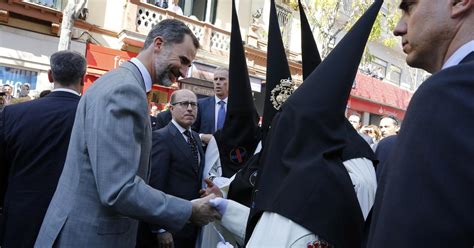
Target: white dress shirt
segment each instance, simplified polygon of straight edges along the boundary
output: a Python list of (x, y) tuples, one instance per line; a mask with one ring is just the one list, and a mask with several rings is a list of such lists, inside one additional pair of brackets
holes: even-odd
[(145, 84), (146, 92), (150, 92), (152, 87), (152, 81), (151, 76), (149, 72), (146, 68), (141, 61), (136, 58), (133, 58), (129, 61), (132, 63), (137, 66), (141, 74)]
[(61, 88), (57, 88), (55, 89), (54, 89), (50, 92), (56, 92), (58, 91), (71, 93), (79, 96), (81, 95), (77, 92), (71, 89)]
[(474, 40), (470, 40), (472, 41), (468, 42), (456, 50), (449, 58), (445, 63), (442, 68), (443, 69), (457, 65), (468, 55), (472, 52), (474, 52)]
[[(254, 230), (246, 247), (252, 248), (269, 247), (305, 247), (310, 243), (316, 240), (320, 240), (318, 236), (297, 223), (283, 216), (276, 213), (266, 211), (259, 220)], [(357, 158), (345, 161), (343, 163), (349, 174), (363, 214), (364, 218), (366, 218), (375, 200), (376, 182), (375, 170), (371, 161), (365, 158)]]

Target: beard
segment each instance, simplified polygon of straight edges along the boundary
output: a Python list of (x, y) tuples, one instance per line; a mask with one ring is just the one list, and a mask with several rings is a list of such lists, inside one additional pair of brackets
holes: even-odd
[(169, 73), (171, 73), (169, 69), (165, 68), (159, 68), (162, 70), (157, 70), (158, 68), (155, 63), (155, 69), (158, 82), (160, 85), (167, 86), (167, 87), (172, 85), (173, 83), (169, 78)]
[(169, 76), (171, 72), (169, 66), (167, 62), (170, 52), (168, 49), (165, 49), (158, 57), (154, 62), (153, 67), (154, 65), (155, 77), (159, 85), (167, 86), (171, 86), (173, 83), (169, 78)]

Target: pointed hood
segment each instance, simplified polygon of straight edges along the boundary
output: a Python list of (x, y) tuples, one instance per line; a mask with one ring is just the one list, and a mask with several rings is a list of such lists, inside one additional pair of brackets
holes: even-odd
[[(369, 36), (372, 27), (383, 0), (377, 0), (357, 22), (324, 61), (312, 72), (301, 86), (287, 100), (283, 108), (297, 109), (296, 114), (299, 118), (314, 121), (323, 129), (334, 130), (329, 132), (325, 135), (328, 139), (337, 143), (345, 138), (345, 133), (340, 131), (345, 126), (344, 121), (344, 114), (347, 103), (363, 52)], [(308, 122), (312, 126), (314, 127), (314, 123)]]
[(254, 152), (259, 140), (258, 114), (255, 107), (252, 94), (245, 55), (241, 37), (240, 28), (234, 1), (232, 3), (232, 24), (230, 48), (229, 79), (229, 92), (226, 116), (224, 127), (214, 135), (219, 148), (221, 164), (223, 171), (223, 176), (229, 177), (237, 172)]
[[(272, 99), (272, 92), (282, 79), (291, 79), (291, 76), (279, 26), (275, 3), (274, 0), (271, 1), (269, 27), (267, 49), (267, 65), (265, 91), (264, 106), (261, 133), (262, 147), (265, 147), (265, 141), (273, 118), (278, 113), (278, 109), (273, 105), (272, 100), (275, 101), (277, 99)], [(238, 173), (229, 188), (228, 197), (238, 202), (248, 206), (251, 200), (251, 191), (253, 190), (254, 184), (249, 180), (251, 177), (260, 167), (261, 151), (252, 157), (243, 170)]]
[(291, 75), (280, 30), (277, 16), (276, 7), (274, 0), (271, 0), (270, 14), (267, 49), (267, 70), (266, 75), (265, 96), (264, 109), (262, 123), (262, 128), (265, 136), (274, 116), (278, 110), (273, 105), (271, 101), (271, 92), (282, 79), (291, 79)]
[[(305, 80), (321, 62), (321, 58), (310, 26), (303, 7), (300, 0), (298, 0), (300, 14), (301, 28), (302, 59), (303, 65), (303, 79)], [(361, 137), (348, 121), (344, 120), (347, 132), (347, 138), (345, 147), (342, 155), (343, 161), (355, 158), (365, 157), (375, 162), (376, 160), (375, 156), (372, 150), (365, 140)], [(341, 100), (345, 101), (347, 100), (343, 99)]]
[(272, 128), (262, 154), (263, 165), (258, 175), (255, 208), (252, 212), (256, 213), (249, 221), (250, 225), (257, 222), (260, 213), (267, 211), (279, 214), (301, 225), (336, 247), (360, 247), (364, 220), (351, 180), (342, 163), (348, 136), (346, 119), (344, 113), (354, 78), (372, 27), (383, 1), (376, 0), (322, 63), (308, 76), (303, 84), (287, 99), (280, 112), (273, 120)]
[(298, 0), (299, 10), (300, 13), (301, 31), (302, 59), (303, 69), (303, 80), (305, 80), (311, 73), (321, 62), (321, 58), (309, 23), (307, 18), (305, 14), (304, 8), (300, 0)]

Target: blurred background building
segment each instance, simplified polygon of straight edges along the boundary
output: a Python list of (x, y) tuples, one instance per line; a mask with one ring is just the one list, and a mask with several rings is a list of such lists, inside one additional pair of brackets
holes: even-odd
[[(178, 19), (186, 23), (200, 40), (201, 46), (189, 74), (189, 78), (181, 79), (178, 84), (169, 88), (155, 86), (150, 100), (161, 109), (167, 101), (172, 91), (178, 88), (189, 88), (201, 96), (212, 95), (212, 73), (215, 67), (228, 65), (231, 21), (231, 0), (88, 0), (86, 6), (73, 28), (71, 49), (86, 55), (88, 66), (85, 85), (86, 89), (99, 77), (137, 54), (142, 46), (146, 35), (153, 25), (164, 19), (173, 18)], [(25, 82), (30, 84), (30, 94), (36, 94), (43, 90), (52, 88), (47, 79), (47, 71), (49, 67), (49, 55), (57, 50), (62, 12), (68, 0), (0, 0), (0, 86), (4, 84), (13, 85), (15, 94)], [(405, 111), (413, 92), (428, 75), (426, 72), (407, 67), (399, 41), (386, 42), (393, 36), (386, 30), (394, 20), (395, 6), (386, 1), (381, 16), (380, 26), (381, 34), (371, 41), (354, 84), (348, 104), (348, 113), (357, 112), (362, 115), (363, 124), (378, 123), (381, 115), (391, 115), (403, 120)], [(265, 83), (266, 49), (270, 0), (236, 0), (251, 82), (257, 107), (261, 111), (263, 104), (263, 95)], [(360, 10), (363, 0), (326, 0), (304, 1), (307, 8), (307, 14), (314, 27), (315, 37), (323, 55), (328, 53), (344, 35)], [(276, 0), (279, 20), (293, 78), (299, 84), (302, 79), (300, 37), (300, 23), (295, 0)]]

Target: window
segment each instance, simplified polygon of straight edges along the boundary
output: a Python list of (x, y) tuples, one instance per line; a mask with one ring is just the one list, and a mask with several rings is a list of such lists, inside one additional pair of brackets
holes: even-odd
[(386, 72), (388, 64), (387, 62), (379, 58), (375, 57), (371, 62), (370, 67), (369, 65), (368, 71), (369, 75), (370, 75), (377, 78), (381, 80), (386, 77)]
[(392, 82), (398, 84), (396, 85), (400, 85), (402, 71), (401, 68), (398, 67), (394, 65), (390, 65), (388, 76), (388, 80)]

